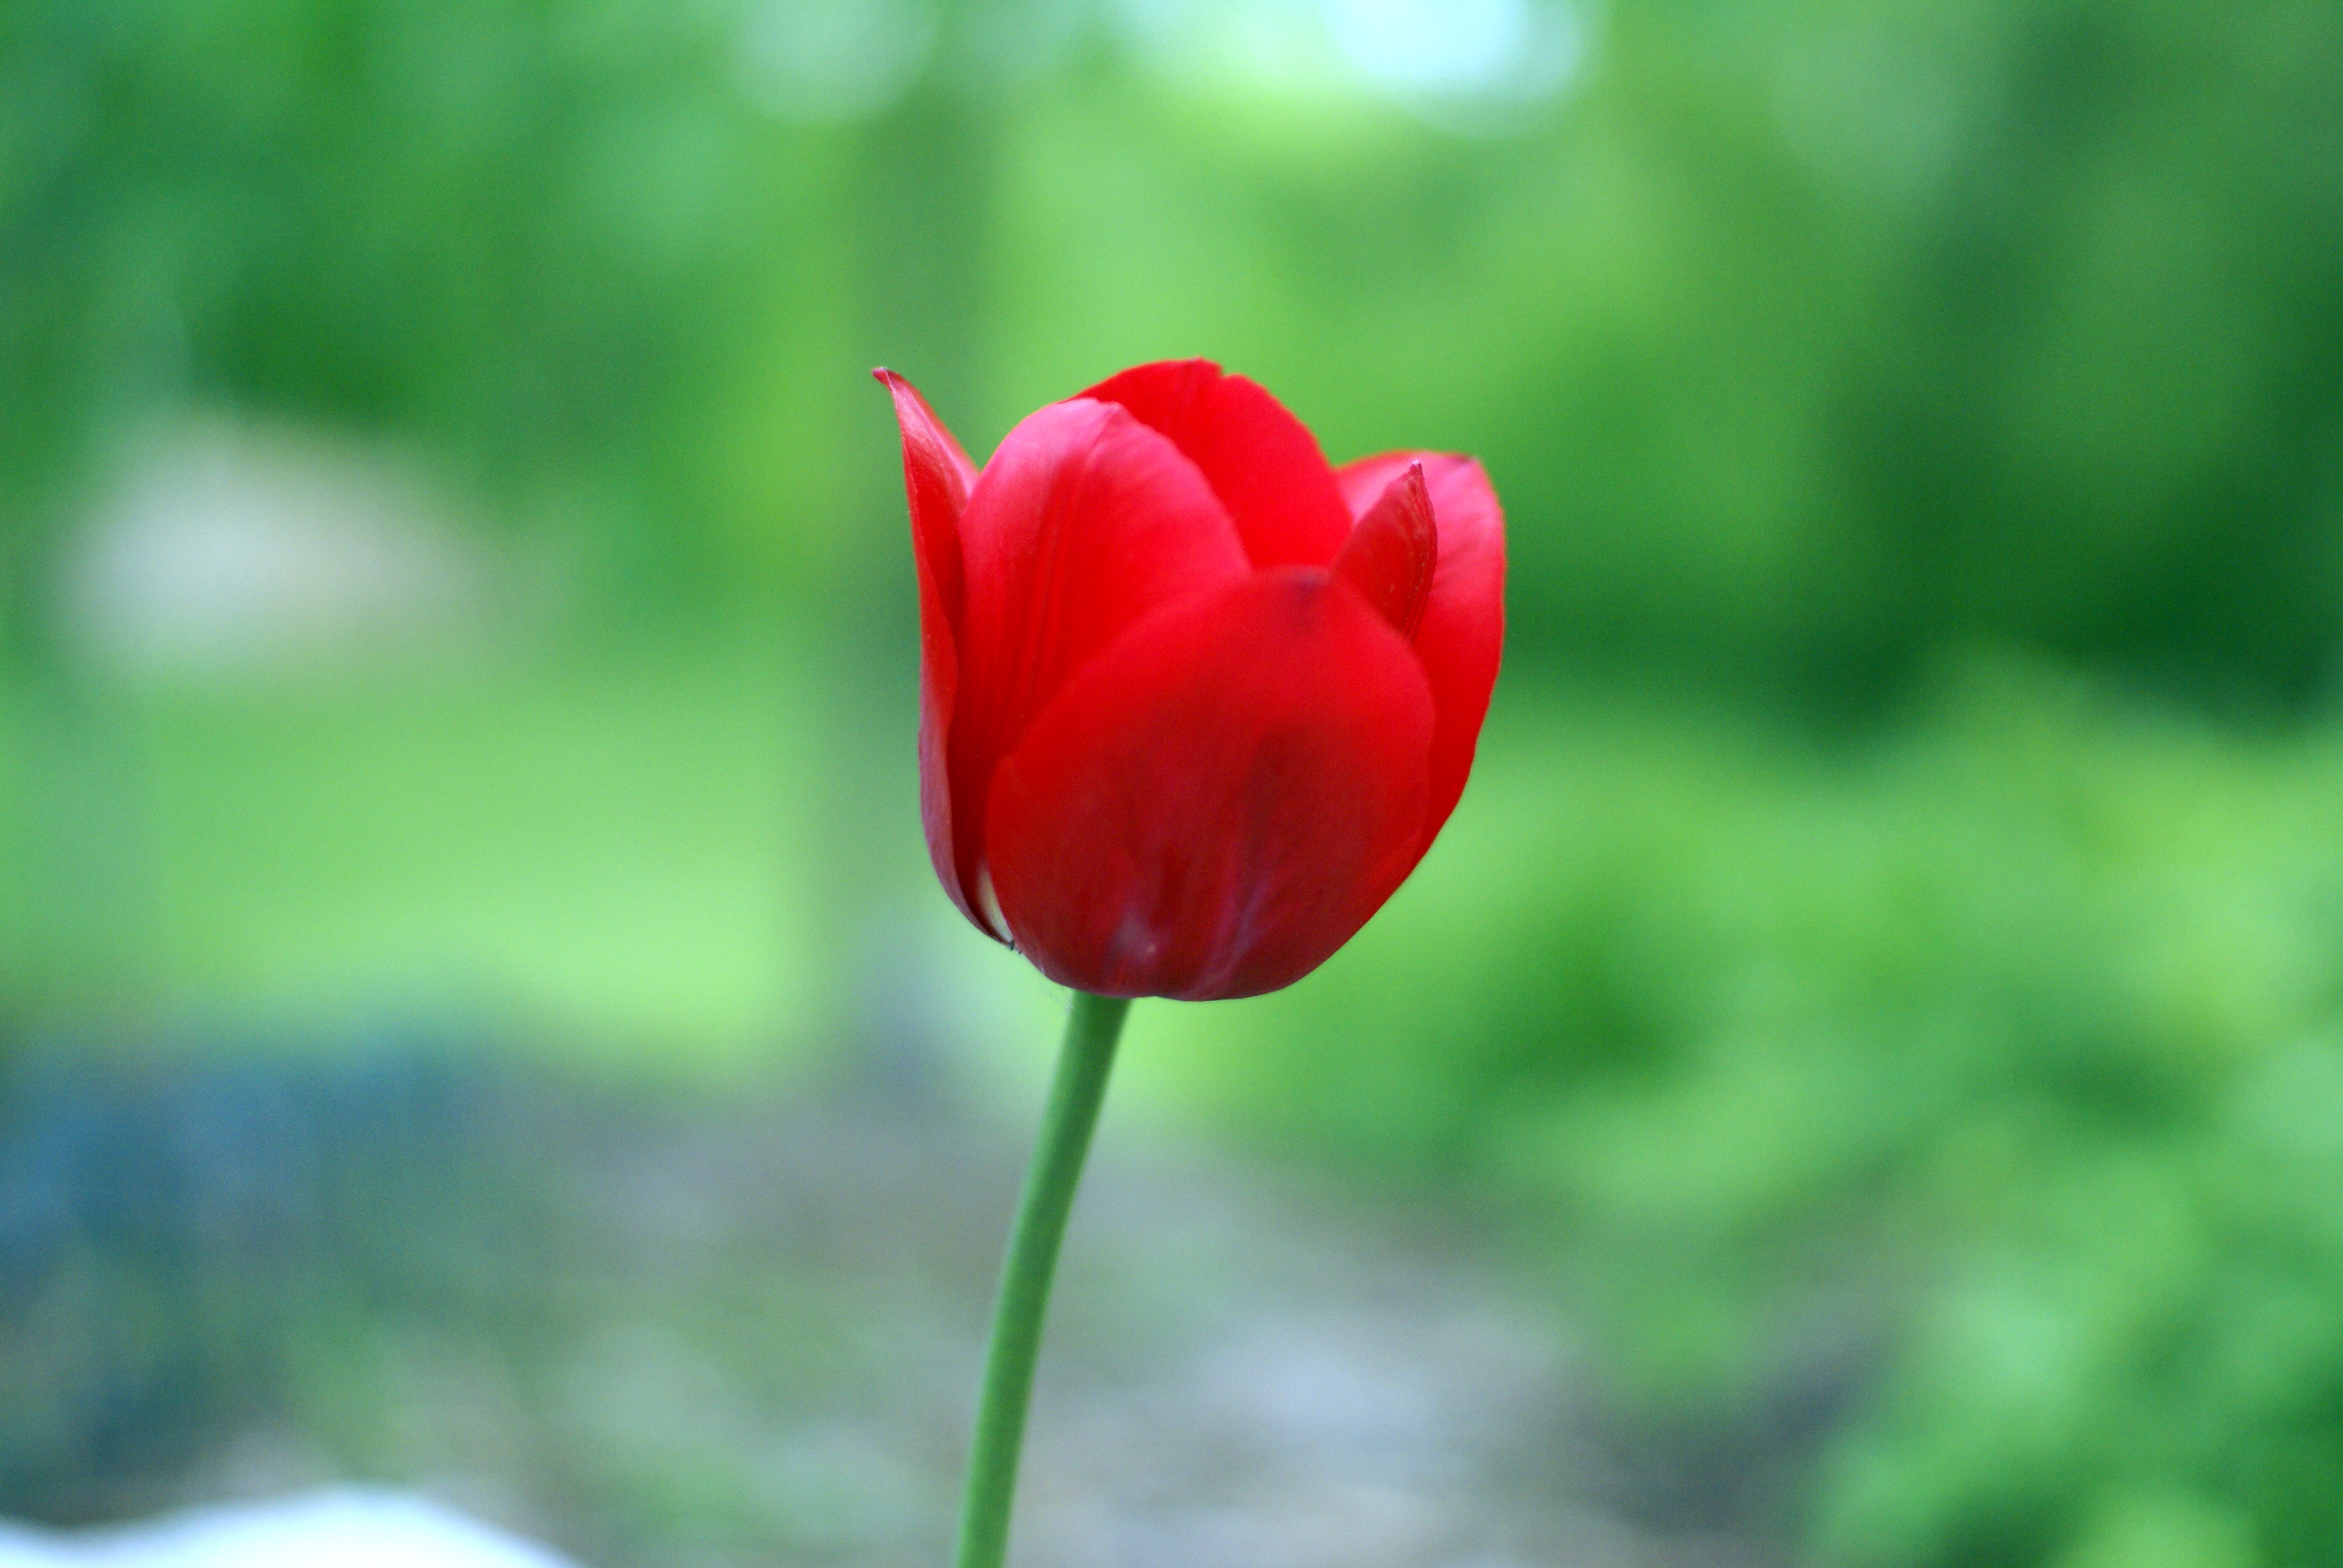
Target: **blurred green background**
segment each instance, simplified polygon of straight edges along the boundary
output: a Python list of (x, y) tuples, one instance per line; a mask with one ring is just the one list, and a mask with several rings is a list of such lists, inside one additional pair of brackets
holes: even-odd
[[(915, 613), (892, 423), (870, 367), (902, 369), (979, 454), (1026, 411), (1137, 360), (1204, 353), (1270, 386), (1340, 459), (1403, 445), (1480, 455), (1507, 505), (1513, 558), (1507, 663), (1473, 783), (1440, 847), (1351, 950), (1274, 999), (1138, 1013), (1121, 1092), (1137, 1111), (1243, 1168), (1473, 1214), (1513, 1289), (1585, 1327), (1613, 1442), (1668, 1456), (1625, 1507), (1735, 1534), (1767, 1562), (2223, 1568), (2343, 1563), (2343, 10), (2308, 0), (19, 0), (0, 17), (0, 1511), (75, 1519), (136, 1506), (202, 1443), (140, 1447), (160, 1405), (226, 1426), (263, 1383), (364, 1474), (382, 1290), (335, 1283), (438, 1249), (397, 1231), (307, 1231), (308, 1308), (210, 1307), (202, 1233), (89, 1219), (185, 1197), (61, 1210), (60, 1191), (116, 1191), (149, 1137), (236, 1074), (328, 1074), (303, 1117), (374, 1119), (334, 1062), (417, 1060), (431, 1094), (582, 1096), (618, 1123), (729, 1100), (822, 1105), (846, 1083), (968, 1082), (1011, 1132), (1047, 1052), (1049, 990), (955, 921), (928, 877), (912, 781)], [(627, 1493), (583, 1464), (598, 1561), (846, 1561), (844, 1547), (689, 1533), (721, 1500)], [(465, 1222), (486, 1260), (431, 1299), (525, 1339), (549, 1305), (489, 1279), (538, 1161), (497, 1135)], [(551, 1150), (594, 1133), (522, 1117)]]

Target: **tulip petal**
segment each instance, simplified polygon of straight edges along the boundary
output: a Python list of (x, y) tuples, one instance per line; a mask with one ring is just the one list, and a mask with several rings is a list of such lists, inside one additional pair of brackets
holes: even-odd
[(988, 812), (987, 853), (1001, 907), (1021, 950), (1053, 980), (1094, 992), (1205, 1000), (1257, 994), (1290, 984), (1322, 962), (1383, 904), (1420, 856), (1435, 712), (1422, 665), (1401, 637), (1360, 594), (1320, 570), (1290, 568), (1258, 576), (1210, 598), (1147, 620), (1083, 668), (1035, 721), (996, 775)]
[(949, 744), (956, 846), (962, 885), (977, 889), (988, 790), (1000, 759), (1017, 745), (1030, 722), (1082, 664), (1141, 618), (1243, 580), (1251, 571), (1233, 524), (1196, 467), (1166, 438), (1111, 404), (1077, 398), (1042, 408), (1011, 430), (979, 478), (960, 523), (966, 570), (966, 613), (960, 628), (960, 687)]
[(1350, 536), (1353, 516), (1312, 433), (1264, 389), (1246, 377), (1228, 375), (1209, 359), (1155, 362), (1124, 371), (1088, 390), (1084, 397), (1117, 404), (1170, 439), (1199, 467), (1234, 520), (1255, 568), (1330, 563)]
[(1337, 471), (1347, 502), (1363, 518), (1410, 465), (1422, 464), (1437, 531), (1437, 559), (1423, 618), (1413, 641), (1430, 679), (1439, 711), (1431, 760), (1431, 799), (1424, 829), (1424, 846), (1439, 832), (1463, 792), (1501, 661), (1503, 628), (1504, 542), (1503, 511), (1482, 467), (1472, 458), (1438, 453), (1400, 452), (1363, 459)]
[(1333, 567), (1334, 575), (1358, 589), (1405, 638), (1414, 638), (1423, 621), (1434, 577), (1437, 557), (1436, 525), (1421, 463), (1410, 463), (1361, 518)]
[(978, 470), (914, 387), (901, 377), (882, 367), (873, 373), (890, 391), (901, 432), (905, 480), (916, 564), (921, 628), (921, 668), (919, 748), (922, 816), (934, 868), (949, 896), (971, 921), (990, 931), (960, 871), (947, 764), (947, 744), (959, 683), (958, 631), (964, 607), (965, 587), (959, 524)]

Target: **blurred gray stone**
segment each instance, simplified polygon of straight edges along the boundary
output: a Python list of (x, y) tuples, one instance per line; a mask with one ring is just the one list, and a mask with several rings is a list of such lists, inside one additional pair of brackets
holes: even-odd
[(493, 576), (489, 551), (457, 522), (448, 501), (411, 456), (296, 428), (222, 419), (193, 422), (151, 440), (131, 454), (109, 496), (74, 537), (60, 564), (65, 619), (84, 657), (100, 668), (128, 673), (210, 676), (447, 652), (478, 646), (488, 625)]

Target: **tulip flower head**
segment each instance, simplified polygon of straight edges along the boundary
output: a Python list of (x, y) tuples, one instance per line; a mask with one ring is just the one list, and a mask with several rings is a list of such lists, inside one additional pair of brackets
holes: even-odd
[(1288, 986), (1331, 956), (1398, 889), (1448, 819), (1464, 786), (1501, 658), (1504, 562), (1502, 510), (1479, 465), (1466, 457), (1403, 451), (1331, 468), (1309, 430), (1255, 383), (1192, 359), (1139, 366), (1021, 421), (980, 471), (909, 382), (882, 369), (900, 425), (921, 614), (920, 800), (936, 874), (966, 918), (1067, 986), (1108, 997), (1240, 998)]

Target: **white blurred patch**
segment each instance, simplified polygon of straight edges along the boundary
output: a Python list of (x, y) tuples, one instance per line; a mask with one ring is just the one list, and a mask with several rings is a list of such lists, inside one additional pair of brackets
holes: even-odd
[(745, 89), (755, 102), (782, 118), (811, 122), (848, 121), (873, 116), (895, 103), (914, 83), (933, 50), (939, 17), (932, 0), (758, 0), (744, 11), (738, 39), (739, 71)]
[(488, 570), (481, 548), (448, 525), (446, 510), (416, 468), (385, 454), (281, 429), (221, 420), (189, 427), (147, 446), (63, 555), (60, 589), (68, 633), (95, 664), (129, 674), (217, 674), (355, 660), (459, 643), (477, 628), (485, 608)]
[(67, 1533), (0, 1525), (0, 1568), (576, 1568), (570, 1560), (423, 1499), (366, 1489), (332, 1489), (268, 1503), (201, 1509), (147, 1523)]
[(1473, 95), (1514, 91), (1533, 64), (1530, 56), (1540, 46), (1539, 18), (1531, 0), (1322, 0), (1321, 11), (1339, 51), (1369, 85), (1399, 95)]
[(1132, 48), (1149, 64), (1236, 81), (1284, 96), (1315, 96), (1328, 90), (1384, 97), (1443, 128), (1472, 134), (1507, 130), (1569, 86), (1584, 68), (1589, 41), (1584, 14), (1568, 0), (1114, 0), (1113, 11)]

